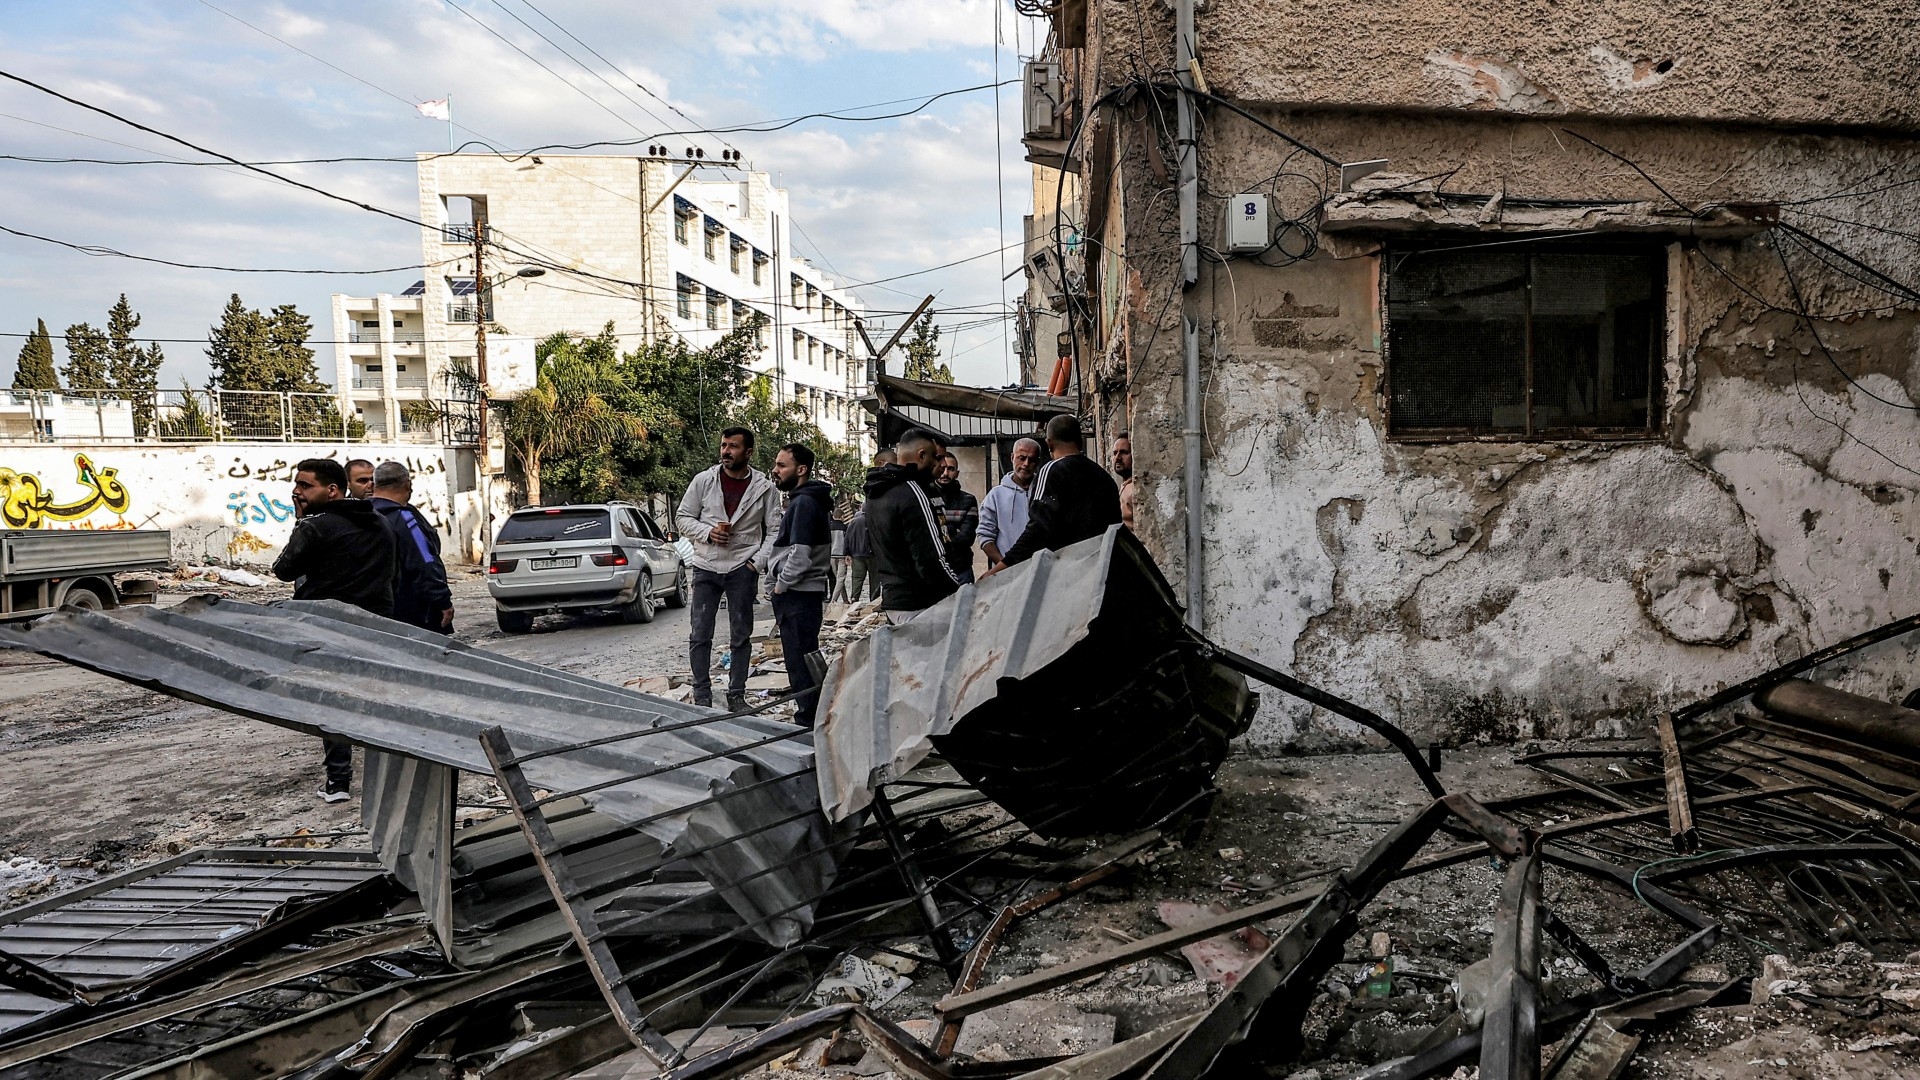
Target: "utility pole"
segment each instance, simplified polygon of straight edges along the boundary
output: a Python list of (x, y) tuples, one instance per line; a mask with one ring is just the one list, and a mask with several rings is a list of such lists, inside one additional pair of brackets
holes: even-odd
[(1176, 0), (1176, 78), (1181, 88), (1177, 101), (1178, 206), (1181, 256), (1184, 415), (1183, 420), (1184, 461), (1186, 621), (1196, 632), (1201, 629), (1203, 599), (1201, 441), (1202, 398), (1199, 365), (1199, 327), (1191, 302), (1198, 269), (1197, 155), (1195, 109), (1191, 91), (1197, 89), (1194, 76), (1198, 66), (1195, 47), (1195, 0)]
[(483, 389), (487, 381), (486, 328), (486, 283), (484, 265), (484, 224), (477, 220), (473, 223), (474, 243), (474, 256), (476, 363), (476, 376)]

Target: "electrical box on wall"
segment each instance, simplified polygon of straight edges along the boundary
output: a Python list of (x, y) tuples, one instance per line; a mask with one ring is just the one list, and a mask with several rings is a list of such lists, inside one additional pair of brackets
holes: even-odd
[(1266, 250), (1273, 243), (1269, 222), (1269, 197), (1262, 192), (1232, 195), (1227, 205), (1226, 244), (1228, 253), (1253, 253)]
[(1064, 90), (1060, 63), (1037, 61), (1025, 64), (1023, 83), (1024, 136), (1028, 139), (1064, 139), (1067, 134), (1065, 127)]

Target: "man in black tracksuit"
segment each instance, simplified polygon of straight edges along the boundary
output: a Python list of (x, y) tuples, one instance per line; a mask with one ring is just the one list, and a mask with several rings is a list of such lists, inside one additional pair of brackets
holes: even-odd
[[(802, 443), (784, 445), (778, 452), (771, 473), (776, 487), (788, 496), (771, 552), (768, 571), (770, 600), (782, 646), (790, 692), (812, 691), (816, 684), (805, 658), (818, 650), (824, 603), (831, 586), (832, 501), (830, 484), (813, 478), (814, 453)], [(818, 693), (809, 693), (796, 700), (795, 723), (812, 728)]]
[(1121, 520), (1118, 485), (1107, 471), (1084, 454), (1079, 422), (1071, 415), (1057, 415), (1048, 421), (1045, 438), (1053, 458), (1041, 468), (1033, 484), (1028, 526), (1006, 556), (1001, 568), (1022, 562), (1041, 550), (1056, 550), (1101, 534)]
[[(347, 496), (348, 482), (344, 468), (333, 459), (315, 458), (297, 463), (292, 499), (298, 517), (289, 540), (271, 570), (282, 581), (297, 581), (293, 598), (299, 600), (339, 600), (384, 617), (393, 615), (395, 562), (395, 539), (380, 515), (368, 501)], [(352, 774), (351, 743), (324, 736), (327, 780), (319, 796), (329, 803), (347, 800)]]
[(939, 449), (932, 433), (916, 428), (905, 433), (896, 445), (896, 462), (871, 468), (865, 482), (865, 514), (876, 576), (881, 587), (882, 607), (894, 624), (903, 622), (958, 590), (962, 582), (946, 557), (946, 541), (927, 489), (934, 481)]

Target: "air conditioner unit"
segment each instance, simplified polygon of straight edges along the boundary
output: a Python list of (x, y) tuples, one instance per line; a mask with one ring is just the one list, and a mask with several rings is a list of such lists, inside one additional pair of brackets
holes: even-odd
[(1058, 140), (1067, 138), (1065, 96), (1060, 64), (1056, 62), (1036, 61), (1025, 64), (1023, 83), (1023, 99), (1026, 139)]

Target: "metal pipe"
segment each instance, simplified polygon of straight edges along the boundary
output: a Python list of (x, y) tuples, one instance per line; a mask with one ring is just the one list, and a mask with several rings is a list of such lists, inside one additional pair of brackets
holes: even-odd
[[(1196, 633), (1203, 629), (1204, 579), (1202, 553), (1201, 390), (1198, 324), (1189, 310), (1183, 316), (1183, 407), (1186, 622)], [(1181, 280), (1183, 291), (1189, 293), (1196, 283), (1198, 267), (1197, 148), (1193, 98), (1182, 92), (1176, 100), (1179, 235), (1181, 250)], [(1194, 90), (1195, 0), (1176, 0), (1175, 76), (1183, 89)], [(1183, 309), (1190, 305), (1183, 295)]]

